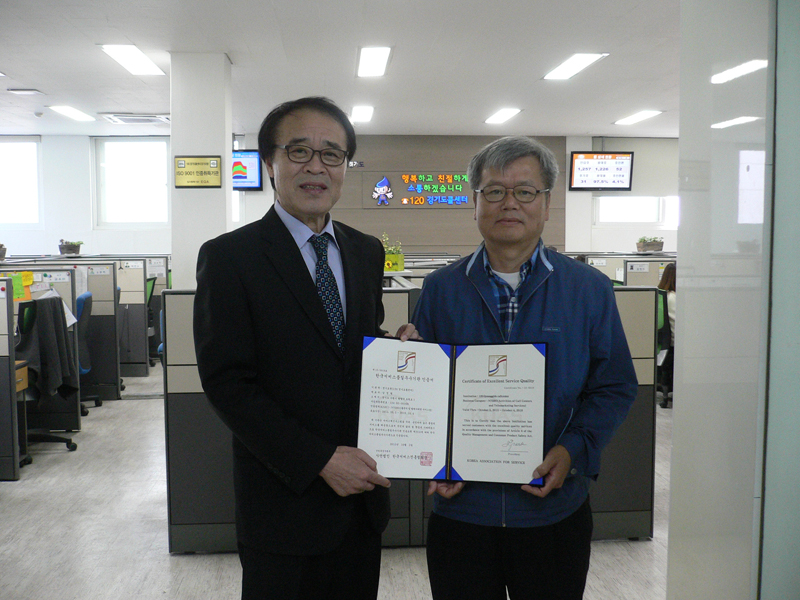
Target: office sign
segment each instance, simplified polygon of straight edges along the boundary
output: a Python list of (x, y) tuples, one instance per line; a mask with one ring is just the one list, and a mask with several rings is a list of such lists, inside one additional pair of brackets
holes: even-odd
[(222, 183), (221, 156), (176, 156), (174, 165), (175, 171), (175, 188), (220, 188)]

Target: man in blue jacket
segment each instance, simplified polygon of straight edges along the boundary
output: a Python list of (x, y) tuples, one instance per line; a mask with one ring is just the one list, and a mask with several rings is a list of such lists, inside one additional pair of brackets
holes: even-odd
[(526, 599), (582, 599), (589, 563), (592, 521), (588, 497), (589, 481), (599, 474), (600, 454), (625, 417), (636, 395), (637, 381), (609, 279), (598, 270), (545, 248), (540, 236), (549, 217), (550, 192), (558, 176), (557, 160), (551, 151), (533, 139), (520, 136), (499, 139), (483, 148), (470, 162), (467, 175), (474, 190), (475, 219), (484, 241), (473, 254), (427, 276), (413, 322), (425, 340), (451, 344), (547, 342), (545, 458), (531, 475), (545, 480), (541, 487), (462, 482), (430, 482), (429, 494), (437, 493), (428, 531), (427, 556), (434, 600), (453, 599)]

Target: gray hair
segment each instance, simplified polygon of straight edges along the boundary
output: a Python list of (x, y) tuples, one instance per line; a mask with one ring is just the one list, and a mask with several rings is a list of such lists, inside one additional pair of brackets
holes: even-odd
[(481, 175), (486, 168), (492, 168), (503, 170), (513, 162), (520, 158), (531, 156), (538, 160), (546, 189), (553, 189), (559, 173), (558, 161), (552, 151), (537, 140), (524, 136), (508, 136), (496, 140), (488, 144), (473, 157), (468, 166), (467, 175), (472, 189), (479, 188)]

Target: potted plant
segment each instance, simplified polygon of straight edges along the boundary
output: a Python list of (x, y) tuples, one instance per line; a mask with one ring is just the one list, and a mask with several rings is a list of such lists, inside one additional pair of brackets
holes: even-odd
[(662, 251), (664, 242), (663, 237), (652, 237), (642, 236), (637, 241), (637, 252), (658, 252)]
[(385, 271), (400, 271), (404, 270), (404, 256), (400, 241), (396, 241), (394, 244), (390, 244), (388, 236), (384, 231), (381, 237), (385, 254)]
[(59, 248), (60, 254), (64, 255), (69, 254), (80, 254), (80, 248), (83, 243), (82, 241), (68, 241), (61, 239), (59, 244)]
[(5, 258), (7, 249), (4, 244), (0, 243), (0, 261), (4, 260)]

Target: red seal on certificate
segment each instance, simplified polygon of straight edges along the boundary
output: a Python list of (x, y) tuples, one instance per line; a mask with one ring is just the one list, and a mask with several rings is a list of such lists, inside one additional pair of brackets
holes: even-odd
[(420, 466), (432, 466), (433, 452), (420, 452)]

